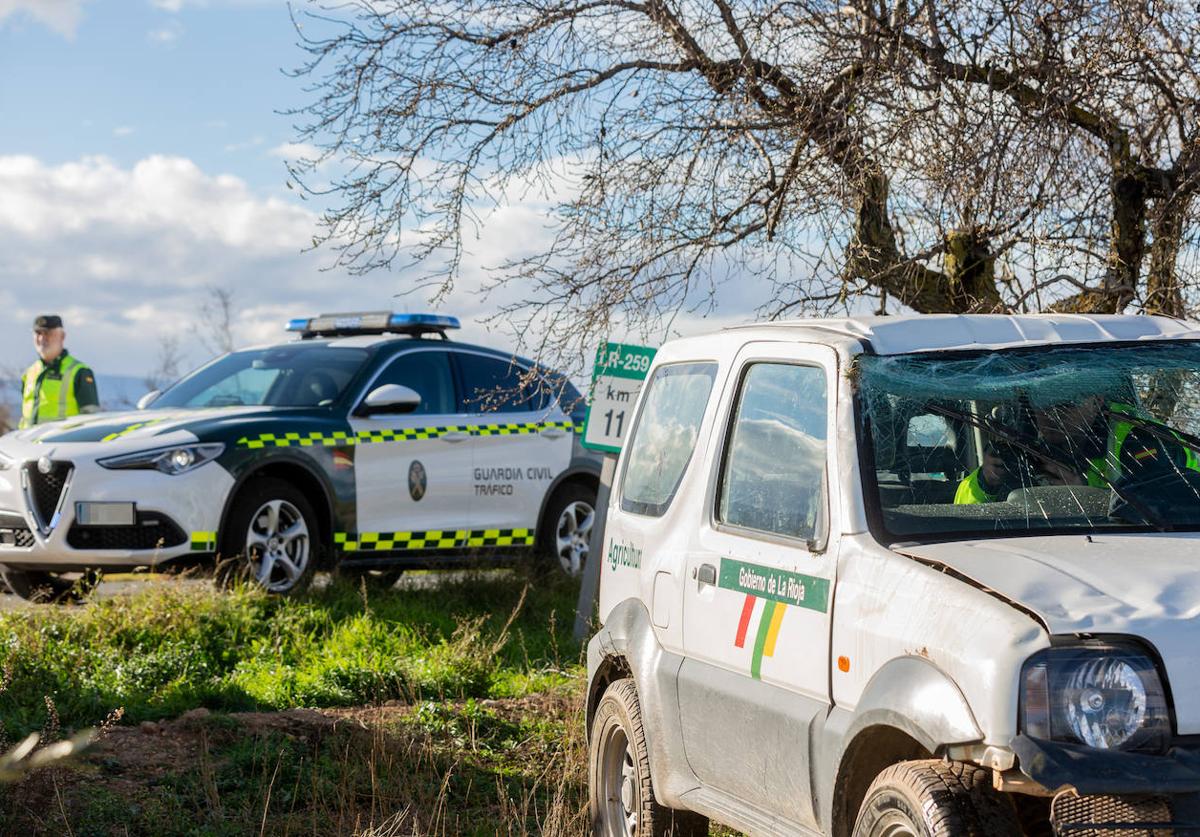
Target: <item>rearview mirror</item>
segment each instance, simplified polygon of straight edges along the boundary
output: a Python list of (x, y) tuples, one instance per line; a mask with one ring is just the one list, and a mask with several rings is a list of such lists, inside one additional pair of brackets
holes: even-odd
[(148, 408), (158, 397), (161, 393), (160, 390), (156, 389), (144, 394), (137, 402), (135, 407), (139, 410), (143, 410)]
[(362, 415), (387, 414), (401, 414), (413, 412), (420, 406), (421, 400), (420, 394), (406, 386), (394, 384), (386, 384), (371, 391), (362, 404), (358, 412)]

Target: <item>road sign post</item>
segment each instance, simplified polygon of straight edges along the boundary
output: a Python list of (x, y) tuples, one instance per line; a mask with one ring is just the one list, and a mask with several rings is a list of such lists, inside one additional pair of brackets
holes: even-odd
[(580, 641), (588, 634), (597, 599), (607, 511), (617, 458), (633, 417), (633, 408), (655, 353), (655, 349), (630, 344), (606, 343), (599, 347), (593, 372), (590, 400), (582, 442), (585, 447), (605, 452), (588, 552), (578, 601), (574, 630), (575, 639)]

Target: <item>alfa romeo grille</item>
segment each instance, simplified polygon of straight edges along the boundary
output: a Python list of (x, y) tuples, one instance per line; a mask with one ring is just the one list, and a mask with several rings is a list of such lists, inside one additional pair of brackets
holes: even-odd
[(39, 523), (44, 527), (48, 526), (58, 506), (66, 482), (73, 470), (73, 465), (69, 462), (56, 461), (51, 464), (50, 472), (43, 474), (36, 463), (30, 461), (25, 466), (33, 508)]
[(1173, 833), (1171, 808), (1164, 798), (1151, 796), (1125, 797), (1102, 795), (1079, 795), (1072, 791), (1064, 791), (1053, 799), (1051, 818), (1056, 834), (1062, 837), (1131, 837), (1136, 834), (1140, 837), (1170, 837)]

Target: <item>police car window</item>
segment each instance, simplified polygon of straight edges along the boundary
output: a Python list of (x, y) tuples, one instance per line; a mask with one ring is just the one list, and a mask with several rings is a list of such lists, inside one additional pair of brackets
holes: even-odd
[(816, 367), (758, 362), (749, 367), (743, 379), (722, 470), (717, 514), (721, 521), (735, 526), (807, 540), (814, 537), (824, 504), (824, 468), (826, 456), (826, 387), (824, 370)]
[(655, 517), (664, 514), (677, 490), (692, 454), (716, 373), (716, 363), (673, 364), (660, 367), (648, 383), (648, 388), (632, 438), (622, 486), (622, 510)]
[(372, 389), (387, 384), (396, 384), (411, 388), (421, 396), (421, 403), (414, 413), (421, 414), (449, 414), (455, 412), (453, 377), (448, 353), (444, 351), (416, 351), (401, 355), (388, 366), (372, 385)]
[(236, 352), (221, 357), (180, 380), (155, 401), (155, 407), (197, 408), (253, 405), (286, 407), (327, 406), (337, 400), (361, 367), (368, 354), (362, 349), (336, 348), (320, 345), (286, 346)]
[(509, 361), (471, 353), (463, 352), (458, 355), (464, 386), (463, 411), (473, 413), (506, 413), (542, 410), (547, 404), (547, 389), (537, 377), (530, 379), (529, 370), (522, 366)]

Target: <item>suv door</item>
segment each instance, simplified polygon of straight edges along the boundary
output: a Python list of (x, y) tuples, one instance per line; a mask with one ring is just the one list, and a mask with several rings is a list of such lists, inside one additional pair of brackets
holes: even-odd
[(358, 541), (349, 540), (344, 549), (367, 551), (399, 551), (419, 549), (450, 549), (465, 542), (470, 525), (471, 477), (472, 455), (465, 418), (456, 412), (457, 395), (449, 352), (438, 349), (413, 349), (400, 354), (385, 367), (361, 395), (360, 404), (371, 391), (386, 384), (404, 385), (421, 394), (421, 403), (414, 413), (366, 416), (351, 414), (349, 422), (357, 438), (355, 457)]
[(763, 342), (742, 348), (732, 369), (735, 384), (722, 407), (724, 435), (712, 458), (707, 506), (700, 522), (699, 549), (689, 554), (683, 605), (683, 662), (679, 675), (680, 713), (687, 759), (700, 781), (768, 812), (815, 827), (809, 764), (810, 728), (828, 710), (830, 610), (838, 541), (829, 537), (829, 476), (835, 473), (832, 445), (836, 354), (828, 347)]
[(573, 435), (572, 422), (544, 386), (537, 381), (526, 380), (528, 369), (511, 361), (461, 349), (455, 353), (461, 374), (463, 398), (460, 408), (471, 417), (473, 461), (471, 509), (476, 528), (493, 532), (480, 546), (532, 546), (543, 499), (553, 481), (570, 463)]

